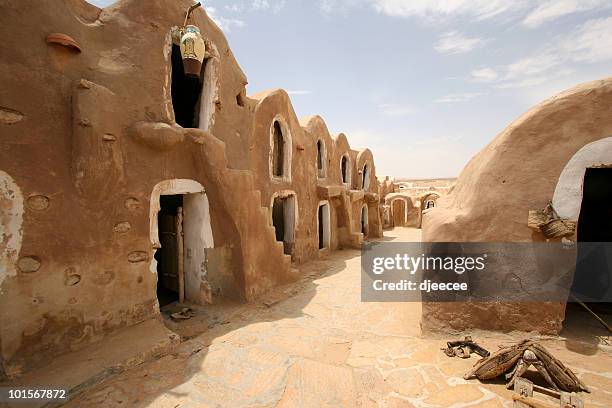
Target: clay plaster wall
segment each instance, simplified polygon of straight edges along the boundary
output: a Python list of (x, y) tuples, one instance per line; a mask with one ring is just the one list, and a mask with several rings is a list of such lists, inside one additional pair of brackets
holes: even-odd
[[(0, 78), (5, 85), (0, 90), (0, 202), (2, 206), (0, 277), (0, 352), (3, 372), (15, 376), (55, 355), (82, 347), (117, 329), (160, 316), (156, 296), (157, 274), (151, 269), (156, 242), (153, 225), (161, 193), (205, 194), (206, 203), (185, 201), (185, 209), (199, 208), (196, 221), (206, 226), (185, 231), (203, 244), (194, 251), (194, 266), (188, 262), (188, 297), (208, 301), (220, 296), (252, 300), (275, 285), (290, 279), (290, 261), (277, 241), (269, 220), (270, 197), (279, 190), (295, 190), (299, 212), (296, 230), (296, 257), (298, 261), (319, 253), (316, 238), (316, 206), (321, 199), (330, 201), (331, 247), (358, 245), (362, 237), (350, 228), (360, 201), (377, 199), (374, 164), (370, 153), (350, 150), (344, 135), (332, 139), (320, 117), (300, 125), (285, 91), (275, 91), (262, 98), (245, 96), (246, 78), (237, 63), (223, 34), (201, 8), (194, 12), (192, 22), (200, 28), (208, 49), (201, 129), (184, 129), (175, 123), (171, 94), (171, 29), (182, 23), (189, 0), (121, 0), (103, 11), (80, 0), (41, 2), (30, 0), (3, 1), (0, 23), (3, 41), (0, 45)], [(273, 117), (282, 115), (291, 133), (291, 180), (269, 180), (269, 131)], [(371, 161), (370, 193), (341, 188), (339, 157), (349, 149), (355, 189), (359, 154)], [(57, 32), (68, 34), (78, 42), (83, 52), (44, 42), (47, 34)], [(316, 178), (316, 141), (325, 141), (328, 160), (326, 179)], [(162, 183), (169, 183), (168, 189), (155, 190)], [(198, 188), (181, 189), (184, 184)]]
[[(2, 219), (2, 229), (12, 234), (3, 246), (0, 309), (0, 337), (3, 371), (14, 376), (43, 360), (102, 338), (108, 332), (157, 316), (156, 275), (150, 269), (153, 249), (150, 237), (150, 199), (155, 186), (163, 180), (193, 180), (204, 188), (209, 204), (213, 248), (208, 248), (209, 269), (220, 268), (225, 274), (222, 294), (249, 300), (287, 278), (288, 263), (274, 241), (248, 168), (247, 154), (242, 138), (249, 136), (254, 118), (247, 101), (244, 107), (237, 104), (236, 94), (243, 93), (246, 80), (221, 32), (201, 10), (195, 11), (194, 21), (218, 51), (218, 86), (209, 133), (200, 129), (183, 129), (175, 124), (170, 96), (170, 27), (181, 24), (189, 1), (122, 1), (102, 11), (78, 1), (39, 2), (4, 1), (0, 21), (2, 33), (0, 77), (5, 85), (0, 92), (0, 120), (2, 177), (9, 217)], [(46, 35), (55, 32), (68, 34), (81, 44), (81, 54), (64, 47), (45, 43)]]
[[(546, 239), (540, 234), (527, 228), (528, 210), (544, 208), (549, 200), (553, 199), (563, 215), (576, 220), (583, 173), (586, 166), (612, 165), (608, 139), (612, 134), (612, 77), (576, 86), (541, 103), (513, 122), (471, 160), (461, 174), (452, 193), (440, 199), (436, 208), (423, 218), (423, 240), (442, 242), (469, 241), (482, 242), (537, 242)], [(537, 330), (541, 332), (559, 332), (564, 317), (565, 303), (529, 304), (500, 304), (425, 304), (423, 314), (428, 317), (421, 322), (428, 329), (450, 328), (459, 329), (474, 327), (507, 330)], [(530, 268), (519, 269), (519, 279), (529, 281)]]
[[(360, 212), (353, 207), (362, 204), (365, 200), (357, 175), (357, 158), (360, 153), (369, 159), (371, 164), (370, 177), (370, 193), (375, 196), (378, 189), (373, 158), (369, 150), (359, 151), (352, 150), (345, 135), (340, 133), (335, 137), (331, 136), (323, 119), (318, 116), (308, 117), (298, 120), (288, 95), (284, 90), (273, 90), (250, 97), (257, 101), (255, 109), (254, 129), (249, 144), (249, 161), (253, 170), (256, 187), (261, 193), (261, 205), (271, 211), (271, 198), (283, 191), (291, 191), (295, 193), (299, 215), (295, 229), (295, 240), (292, 257), (295, 262), (302, 262), (327, 253), (318, 249), (318, 205), (323, 200), (329, 201), (331, 223), (330, 250), (346, 247), (358, 247), (363, 237), (360, 237), (360, 228), (355, 228), (355, 220), (359, 220)], [(291, 134), (284, 148), (289, 150), (291, 177), (273, 177), (271, 170), (271, 137), (272, 125), (275, 120), (280, 121), (284, 133)], [(341, 164), (342, 155), (348, 155), (352, 175), (350, 188), (342, 183)], [(324, 145), (325, 177), (320, 177), (317, 166), (317, 145), (319, 141)], [(376, 227), (381, 224), (380, 218), (376, 217), (372, 224)]]
[[(389, 193), (384, 198), (385, 205), (389, 206), (389, 223), (384, 226), (387, 227), (398, 227), (402, 226), (407, 227), (418, 227), (419, 225), (421, 213), (420, 202), (418, 197), (414, 197), (401, 193)], [(404, 219), (400, 222), (395, 213), (395, 206), (397, 201), (403, 202), (405, 207)]]

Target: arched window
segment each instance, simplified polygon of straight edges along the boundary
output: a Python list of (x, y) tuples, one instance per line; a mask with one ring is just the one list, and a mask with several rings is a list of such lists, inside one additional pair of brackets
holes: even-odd
[(317, 173), (319, 178), (323, 178), (326, 177), (326, 156), (325, 145), (323, 141), (318, 139), (317, 144)]
[(273, 128), (273, 160), (272, 165), (273, 171), (273, 175), (277, 177), (284, 177), (284, 150), (285, 148), (284, 143), (284, 139), (281, 127), (278, 121), (274, 121)]
[(435, 201), (433, 200), (427, 200), (425, 205), (425, 209), (434, 208), (435, 206)]
[(351, 185), (350, 184), (350, 165), (349, 160), (347, 155), (343, 155), (341, 161), (341, 169), (342, 183)]
[(291, 130), (284, 119), (280, 114), (275, 116), (271, 123), (269, 131), (269, 149), (269, 175), (272, 182), (287, 182), (291, 181), (292, 165), (292, 139)]
[(366, 163), (363, 168), (362, 175), (362, 189), (365, 191), (369, 189), (370, 179), (370, 172), (368, 164)]

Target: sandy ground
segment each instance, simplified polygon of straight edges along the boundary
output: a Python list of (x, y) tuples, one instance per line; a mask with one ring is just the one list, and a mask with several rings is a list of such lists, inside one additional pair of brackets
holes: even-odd
[[(447, 358), (440, 350), (447, 338), (430, 335), (420, 336), (421, 307), (419, 303), (361, 303), (360, 298), (360, 252), (352, 250), (337, 251), (328, 258), (311, 262), (300, 268), (303, 279), (294, 284), (281, 288), (258, 304), (223, 304), (197, 310), (197, 316), (180, 324), (169, 323), (170, 327), (186, 339), (171, 354), (114, 376), (79, 395), (65, 406), (72, 407), (424, 407), (512, 407), (512, 395), (501, 382), (483, 384), (476, 380), (465, 381), (462, 376), (478, 359)], [(588, 407), (612, 407), (612, 347), (608, 346), (597, 325), (578, 313), (560, 338), (542, 338), (542, 343), (581, 377), (592, 389), (592, 394), (580, 394)], [(472, 332), (473, 338), (493, 352), (500, 345), (520, 340), (527, 335), (519, 333), (508, 334)], [(420, 230), (396, 229), (385, 233), (386, 239), (398, 241), (420, 241)]]

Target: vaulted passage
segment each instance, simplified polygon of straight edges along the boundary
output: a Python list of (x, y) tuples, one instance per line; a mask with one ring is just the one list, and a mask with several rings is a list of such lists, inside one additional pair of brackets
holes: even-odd
[(172, 101), (176, 123), (185, 128), (199, 128), (200, 106), (200, 100), (205, 76), (206, 60), (204, 60), (201, 73), (199, 78), (185, 75), (183, 65), (183, 63), (179, 46), (173, 44), (172, 51), (172, 80), (171, 89)]

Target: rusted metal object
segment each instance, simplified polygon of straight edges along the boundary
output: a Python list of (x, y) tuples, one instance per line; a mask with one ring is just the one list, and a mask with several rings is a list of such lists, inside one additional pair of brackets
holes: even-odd
[(584, 391), (590, 392), (586, 385), (580, 381), (572, 371), (566, 367), (543, 347), (539, 344), (530, 340), (524, 340), (512, 346), (502, 348), (490, 356), (477, 362), (473, 369), (464, 376), (465, 380), (476, 377), (480, 380), (489, 380), (504, 375), (509, 380), (507, 387), (512, 388), (517, 378), (520, 378), (532, 365), (537, 369), (552, 389), (557, 391), (576, 392)]
[(74, 51), (78, 53), (82, 52), (81, 48), (77, 42), (71, 37), (65, 34), (59, 33), (52, 33), (47, 35), (46, 40), (47, 44), (55, 44), (65, 46)]
[(462, 358), (470, 358), (471, 353), (475, 353), (483, 357), (487, 357), (491, 354), (487, 350), (483, 348), (473, 341), (470, 336), (466, 336), (464, 340), (452, 341), (447, 342), (447, 347), (442, 349), (445, 354), (450, 357), (456, 356)]

